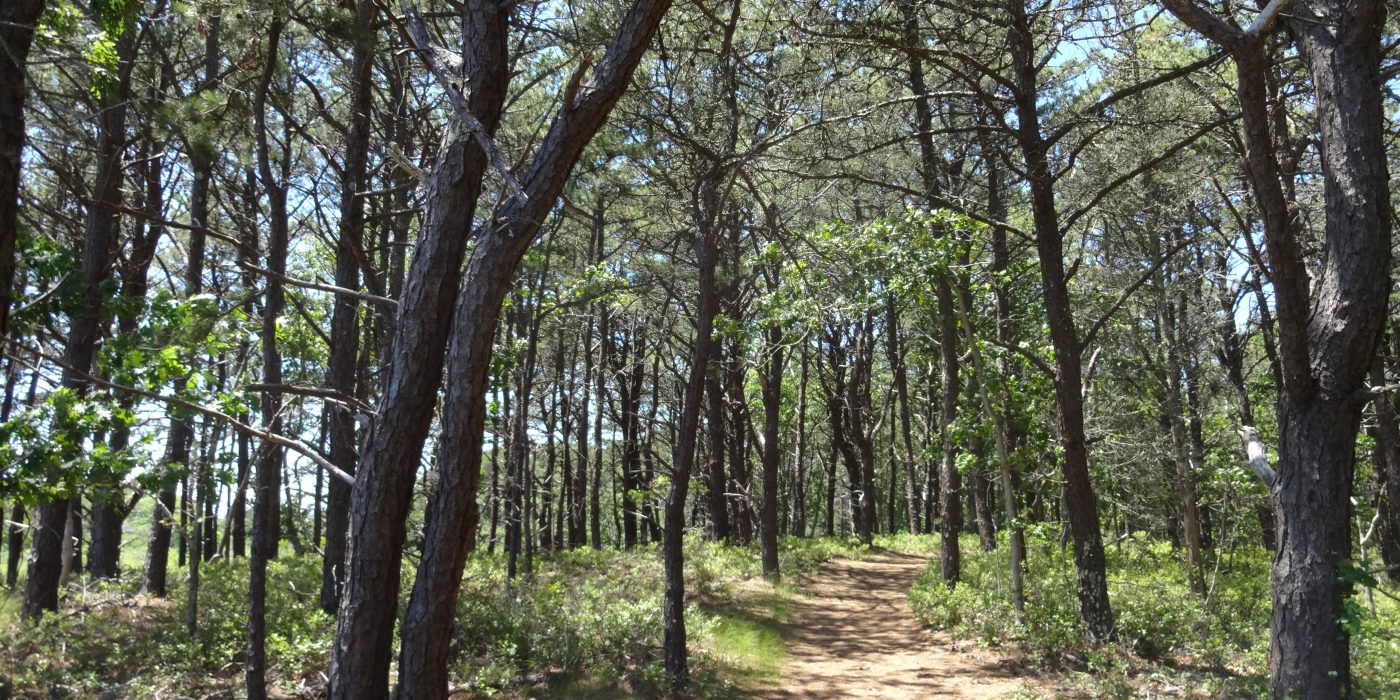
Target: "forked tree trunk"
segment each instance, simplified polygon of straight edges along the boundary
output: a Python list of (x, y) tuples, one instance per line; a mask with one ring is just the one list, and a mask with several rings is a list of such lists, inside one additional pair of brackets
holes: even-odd
[[(464, 286), (454, 305), (447, 359), (448, 382), (441, 416), (442, 438), (439, 456), (440, 479), (426, 507), (423, 552), (402, 627), (397, 698), (443, 697), (446, 693), (448, 656), (456, 599), (465, 563), (466, 548), (457, 528), (475, 503), (481, 463), (486, 394), (495, 330), (503, 301), (519, 263), (557, 199), (577, 159), (619, 100), (669, 4), (669, 0), (638, 0), (627, 13), (588, 82), (589, 88), (563, 107), (541, 143), (522, 182), (527, 199), (511, 198), (489, 227), (479, 230), (466, 269)], [(469, 37), (478, 32), (505, 39), (507, 14), (497, 7), (495, 13), (467, 13)], [(504, 52), (481, 63), (482, 69), (504, 70)], [(377, 667), (361, 688), (374, 694), (380, 686)], [(378, 606), (393, 617), (392, 588)], [(401, 544), (405, 510), (393, 513)], [(338, 655), (355, 639), (337, 639)]]
[(1390, 194), (1386, 160), (1375, 156), (1385, 149), (1380, 43), (1387, 6), (1378, 0), (1347, 3), (1301, 0), (1292, 5), (1290, 23), (1306, 60), (1313, 84), (1320, 128), (1326, 218), (1323, 268), (1311, 314), (1281, 326), (1285, 388), (1281, 426), (1279, 477), (1273, 489), (1279, 533), (1272, 588), (1274, 606), (1269, 663), (1273, 697), (1330, 698), (1353, 694), (1348, 636), (1342, 623), (1344, 601), (1353, 584), (1341, 578), (1341, 565), (1351, 557), (1349, 510), (1354, 475), (1355, 443), (1363, 403), (1364, 382), (1383, 328), (1390, 288), (1391, 226)]
[[(1363, 388), (1384, 323), (1389, 290), (1391, 219), (1386, 160), (1374, 156), (1385, 151), (1380, 71), (1381, 37), (1387, 7), (1379, 0), (1339, 3), (1322, 0), (1300, 0), (1289, 7), (1289, 22), (1310, 73), (1320, 134), (1325, 223), (1322, 276), (1311, 285), (1298, 240), (1299, 215), (1292, 211), (1283, 184), (1266, 94), (1268, 71), (1264, 33), (1276, 15), (1263, 14), (1245, 31), (1184, 0), (1168, 0), (1167, 7), (1183, 21), (1230, 51), (1235, 59), (1249, 177), (1261, 211), (1278, 313), (1281, 386), (1279, 468), (1271, 490), (1278, 522), (1272, 587), (1273, 607), (1269, 661), (1271, 697), (1341, 698), (1352, 694), (1349, 636), (1341, 622), (1351, 583), (1341, 579), (1341, 564), (1351, 556), (1349, 503), (1354, 477), (1355, 440), (1364, 403), (1371, 397)], [(1264, 11), (1277, 13), (1282, 5), (1272, 2)]]

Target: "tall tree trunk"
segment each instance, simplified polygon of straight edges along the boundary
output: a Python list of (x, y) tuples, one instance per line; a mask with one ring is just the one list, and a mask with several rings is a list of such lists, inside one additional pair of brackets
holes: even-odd
[[(286, 300), (280, 275), (285, 275), (289, 231), (287, 200), (290, 148), (286, 147), (278, 164), (280, 172), (274, 172), (267, 115), (271, 89), (285, 19), (280, 15), (274, 17), (268, 31), (268, 46), (265, 64), (253, 104), (258, 172), (261, 188), (267, 199), (269, 236), (264, 266), (273, 273), (267, 280), (262, 311), (261, 343), (263, 383), (275, 388), (282, 383), (282, 359), (277, 342), (277, 324)], [(266, 680), (266, 594), (268, 561), (276, 556), (280, 507), (280, 482), (284, 459), (281, 446), (266, 443), (261, 446), (254, 479), (254, 508), (249, 580), (248, 633), (245, 655), (245, 691), (251, 700), (262, 700), (267, 697)], [(281, 395), (273, 388), (264, 392), (261, 398), (262, 425), (269, 433), (281, 433)]]
[(724, 366), (726, 390), (727, 425), (726, 440), (731, 468), (730, 478), (733, 491), (739, 497), (732, 499), (734, 522), (738, 542), (746, 547), (753, 542), (754, 522), (751, 497), (753, 492), (748, 436), (752, 432), (751, 419), (748, 413), (744, 387), (745, 370), (742, 349), (737, 342), (731, 342)]
[[(832, 437), (832, 445), (835, 452), (832, 457), (833, 465), (839, 460), (845, 467), (849, 484), (851, 523), (856, 534), (864, 540), (868, 530), (864, 521), (865, 511), (860, 504), (860, 493), (864, 482), (860, 459), (851, 440), (848, 416), (850, 409), (848, 402), (850, 392), (847, 386), (851, 381), (848, 375), (848, 351), (841, 344), (840, 331), (829, 327), (826, 332), (827, 358), (831, 376), (830, 383), (824, 386), (828, 407), (828, 421)], [(828, 489), (834, 489), (834, 473)]]
[[(535, 154), (522, 183), (527, 199), (511, 198), (488, 226), (478, 231), (466, 269), (464, 286), (453, 310), (452, 334), (447, 354), (449, 381), (443, 403), (438, 485), (427, 503), (423, 553), (402, 627), (398, 698), (442, 697), (447, 689), (447, 664), (456, 594), (460, 586), (466, 550), (456, 530), (468, 511), (474, 507), (481, 462), (486, 393), (496, 324), (514, 272), (558, 198), (577, 159), (619, 100), (669, 4), (669, 0), (637, 0), (623, 19), (589, 81), (590, 89), (562, 108)], [(504, 37), (507, 22), (504, 11), (477, 17), (479, 30)], [(359, 686), (372, 694), (379, 686), (378, 668)], [(390, 600), (380, 604), (393, 618), (392, 590), (386, 592)], [(395, 526), (402, 532), (405, 512), (395, 513)], [(337, 640), (337, 654), (345, 653), (339, 644), (355, 640)]]
[(690, 373), (685, 386), (673, 463), (672, 484), (665, 503), (662, 549), (665, 584), (663, 607), (664, 640), (663, 645), (665, 671), (677, 687), (687, 686), (689, 673), (685, 616), (685, 593), (683, 547), (686, 499), (694, 461), (701, 408), (714, 340), (712, 336), (713, 321), (719, 306), (715, 275), (718, 237), (715, 233), (713, 212), (718, 209), (719, 187), (713, 182), (703, 190), (703, 206), (709, 216), (702, 216), (702, 225), (694, 245), (699, 275), (699, 289), (696, 310), (696, 335), (692, 347)]
[[(341, 179), (339, 230), (335, 258), (334, 284), (345, 289), (357, 289), (360, 283), (359, 256), (363, 254), (365, 190), (372, 107), (372, 62), (376, 47), (376, 31), (372, 25), (378, 15), (374, 0), (358, 0), (355, 5), (357, 34), (351, 50), (350, 83), (351, 102)], [(351, 487), (338, 479), (331, 479), (326, 509), (326, 543), (324, 549), (320, 603), (322, 609), (331, 615), (338, 609), (344, 565)], [(331, 344), (326, 373), (327, 387), (346, 396), (354, 395), (356, 388), (355, 368), (358, 360), (358, 305), (355, 297), (339, 293), (334, 297), (331, 325)], [(355, 417), (349, 408), (338, 403), (325, 402), (331, 461), (348, 474), (354, 474), (357, 449), (355, 431)]]
[(635, 495), (641, 487), (641, 450), (639, 438), (641, 418), (641, 398), (645, 375), (644, 341), (636, 328), (618, 330), (608, 336), (613, 374), (618, 387), (618, 405), (622, 436), (622, 536), (624, 548), (632, 548), (638, 543), (639, 510)]
[[(662, 361), (660, 353), (654, 353), (652, 362), (650, 397), (651, 398), (646, 425), (646, 437), (643, 447), (645, 470), (645, 490), (651, 494), (655, 483), (656, 467), (655, 442), (656, 438), (657, 416), (660, 406), (660, 369)], [(647, 498), (644, 510), (646, 517), (647, 527), (651, 542), (660, 542), (662, 535), (660, 516), (657, 510), (655, 497)]]
[[(1152, 288), (1155, 306), (1156, 335), (1162, 349), (1158, 383), (1163, 394), (1162, 409), (1171, 446), (1172, 474), (1182, 526), (1182, 534), (1186, 551), (1187, 579), (1193, 591), (1202, 598), (1206, 597), (1202, 553), (1202, 531), (1195, 479), (1188, 441), (1181, 376), (1184, 370), (1177, 304), (1169, 298), (1167, 286), (1171, 281), (1171, 268), (1168, 264), (1154, 274)], [(1162, 259), (1161, 241), (1153, 236), (1151, 243), (1153, 259)]]
[[(603, 440), (603, 426), (606, 408), (609, 404), (605, 369), (609, 363), (606, 338), (610, 332), (608, 308), (604, 305), (597, 304), (599, 342), (598, 347), (599, 356), (597, 363), (598, 370), (594, 376), (595, 411), (592, 417), (593, 440), (592, 474), (588, 489), (590, 546), (596, 550), (603, 549), (602, 527), (601, 489), (604, 457)], [(596, 230), (596, 247), (598, 260), (602, 260), (603, 242), (603, 230), (600, 204), (598, 220), (600, 224)]]
[[(63, 387), (79, 395), (87, 394), (104, 315), (102, 286), (110, 279), (120, 226), (119, 210), (122, 206), (123, 156), (126, 143), (126, 117), (132, 64), (136, 51), (136, 31), (127, 31), (117, 38), (118, 78), (99, 92), (97, 121), (99, 126), (95, 180), (85, 216), (79, 306), (72, 316), (64, 350)], [(39, 504), (31, 538), (32, 543), (21, 613), (25, 619), (36, 620), (45, 612), (56, 610), (63, 563), (64, 533), (70, 522), (70, 476), (53, 472), (48, 479), (60, 494)], [(55, 422), (54, 431), (75, 433), (79, 429), (61, 415)], [(3, 31), (23, 33), (22, 29), (6, 26)], [(138, 4), (132, 2), (126, 13), (133, 14)], [(59, 461), (66, 462), (79, 456), (72, 453)], [(13, 244), (0, 241), (0, 246)]]
[[(981, 551), (993, 551), (996, 547), (996, 529), (992, 514), (993, 486), (987, 475), (986, 463), (986, 447), (984, 438), (979, 437), (974, 440), (968, 449), (975, 461), (969, 475), (977, 530)], [(981, 393), (980, 385), (969, 388), (975, 393)]]
[[(1389, 396), (1379, 396), (1375, 401), (1377, 454), (1375, 479), (1378, 487), (1376, 499), (1378, 515), (1381, 520), (1378, 526), (1378, 548), (1392, 582), (1400, 583), (1400, 422), (1397, 418), (1393, 399)], [(1383, 386), (1387, 384), (1381, 360), (1378, 356), (1371, 371), (1371, 383), (1376, 386)]]
[(44, 0), (14, 0), (0, 4), (0, 57), (0, 334), (8, 334), (10, 308), (14, 294), (16, 262), (15, 258), (18, 233), (19, 194), (22, 168), (22, 152), (26, 136), (24, 108), (28, 82), (26, 63), (37, 23), (44, 12)]
[[(905, 479), (904, 487), (907, 506), (906, 511), (906, 523), (909, 534), (918, 534), (921, 529), (921, 507), (915, 467), (907, 365), (905, 361), (905, 348), (901, 342), (900, 315), (894, 296), (890, 295), (886, 300), (886, 346), (892, 377), (892, 382), (899, 413), (899, 438), (897, 442), (898, 460), (903, 468)], [(893, 494), (896, 485), (892, 482), (890, 488)]]
[(807, 434), (806, 420), (808, 374), (808, 362), (807, 347), (805, 343), (800, 346), (801, 357), (796, 410), (797, 433), (794, 448), (794, 486), (792, 500), (793, 506), (791, 532), (798, 537), (806, 537), (808, 532), (807, 519), (807, 488), (809, 471), (806, 464)]
[[(589, 466), (590, 462), (589, 437), (590, 422), (589, 414), (594, 366), (592, 347), (594, 331), (594, 322), (591, 313), (586, 319), (580, 350), (583, 356), (583, 374), (580, 380), (580, 400), (578, 406), (577, 428), (578, 462), (574, 482), (570, 521), (571, 539), (574, 546), (580, 547), (587, 544), (587, 499)], [(601, 208), (594, 216), (595, 227), (602, 227)]]
[[(946, 276), (935, 282), (935, 295), (938, 309), (942, 404), (941, 429), (942, 440), (941, 485), (939, 504), (942, 515), (940, 556), (942, 581), (951, 585), (960, 577), (960, 555), (957, 534), (963, 524), (960, 500), (961, 477), (956, 468), (956, 445), (950, 427), (955, 420), (960, 389), (956, 313), (951, 282)], [(903, 17), (903, 41), (907, 57), (910, 86), (915, 96), (917, 140), (920, 151), (920, 172), (926, 196), (936, 198), (941, 189), (938, 180), (940, 154), (933, 140), (932, 112), (920, 52), (925, 43), (920, 33), (916, 5), (904, 1), (900, 6)]]
[(1063, 457), (1062, 466), (1070, 527), (1073, 537), (1080, 613), (1091, 635), (1100, 641), (1112, 638), (1115, 624), (1109, 600), (1097, 499), (1089, 478), (1087, 447), (1085, 443), (1081, 354), (1065, 272), (1063, 238), (1055, 203), (1054, 177), (1048, 158), (1048, 146), (1042, 133), (1037, 104), (1040, 93), (1038, 82), (1039, 67), (1031, 25), (1023, 0), (1010, 0), (1006, 5), (1011, 24), (1010, 46), (1015, 75), (1014, 101), (1018, 124), (1018, 135), (1031, 192), (1031, 206), (1047, 316), (1055, 359), (1055, 392)]
[(725, 451), (724, 386), (718, 374), (723, 361), (723, 345), (716, 342), (705, 381), (706, 423), (709, 440), (707, 452), (708, 500), (711, 528), (711, 536), (715, 541), (724, 542), (729, 540), (732, 536), (728, 505), (729, 480), (725, 468)]
[(770, 324), (766, 331), (767, 361), (762, 376), (762, 398), (764, 409), (764, 419), (762, 457), (762, 481), (763, 491), (760, 509), (760, 545), (763, 575), (775, 581), (779, 574), (778, 539), (778, 475), (782, 456), (780, 426), (782, 395), (782, 380), (785, 367), (784, 334), (781, 328), (775, 324)]
[[(1010, 387), (1017, 378), (1002, 354), (996, 359), (993, 368), (1000, 380), (985, 388), (981, 395), (983, 412), (993, 423), (998, 462), (998, 473), (1011, 551), (1010, 555), (1013, 601), (1018, 620), (1023, 617), (1023, 587), (1024, 563), (1027, 557), (1019, 507), (1020, 477), (1011, 467), (1010, 456), (1018, 440), (1017, 430), (1012, 421)], [(1013, 334), (1009, 285), (1004, 276), (1010, 265), (1006, 230), (999, 225), (991, 231), (992, 270), (997, 281), (993, 289), (995, 312), (995, 337), (1004, 348), (1013, 342)], [(988, 211), (991, 218), (1000, 221), (1005, 219), (1006, 209), (1003, 192), (1004, 185), (998, 150), (994, 144), (987, 142), (984, 147), (988, 184)], [(987, 377), (979, 349), (971, 345), (969, 349), (976, 376)], [(969, 308), (960, 308), (969, 332), (972, 328)]]
[(855, 445), (859, 469), (859, 479), (852, 484), (853, 494), (859, 485), (861, 519), (860, 537), (863, 544), (870, 545), (879, 523), (877, 513), (878, 495), (875, 483), (876, 464), (874, 446), (875, 433), (874, 414), (871, 398), (874, 355), (874, 312), (866, 312), (857, 322), (854, 346), (852, 350), (851, 374), (847, 386), (846, 403), (850, 442)]

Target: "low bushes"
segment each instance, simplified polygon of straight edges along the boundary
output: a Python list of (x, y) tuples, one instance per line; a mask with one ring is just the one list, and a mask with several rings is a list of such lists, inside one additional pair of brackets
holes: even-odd
[[(1009, 552), (1004, 540), (996, 550), (982, 553), (972, 538), (963, 545), (962, 581), (951, 590), (941, 582), (936, 560), (923, 574), (909, 593), (910, 604), (920, 621), (991, 645), (1010, 644), (1041, 664), (1064, 671), (1066, 680), (1089, 696), (1132, 697), (1184, 688), (1218, 697), (1252, 697), (1264, 693), (1271, 605), (1269, 598), (1270, 553), (1259, 549), (1244, 549), (1207, 559), (1206, 583), (1210, 593), (1205, 601), (1191, 592), (1182, 568), (1182, 556), (1164, 542), (1133, 539), (1106, 549), (1110, 595), (1116, 617), (1118, 641), (1102, 648), (1088, 644), (1079, 617), (1072, 551), (1045, 537), (1030, 537), (1026, 587), (1026, 615), (1021, 625), (1016, 623), (1010, 595)], [(1361, 614), (1353, 645), (1354, 674), (1363, 697), (1400, 697), (1400, 605), (1378, 593), (1373, 614), (1369, 605), (1358, 605)]]

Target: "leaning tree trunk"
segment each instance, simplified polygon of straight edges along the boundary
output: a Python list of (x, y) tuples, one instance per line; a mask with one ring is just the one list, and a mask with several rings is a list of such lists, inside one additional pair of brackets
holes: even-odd
[(1036, 249), (1039, 258), (1045, 307), (1055, 358), (1055, 388), (1068, 516), (1073, 540), (1081, 617), (1094, 639), (1105, 640), (1114, 635), (1114, 622), (1108, 594), (1105, 562), (1097, 501), (1089, 476), (1087, 448), (1085, 441), (1081, 348), (1074, 321), (1064, 263), (1063, 239), (1055, 203), (1054, 180), (1038, 112), (1038, 69), (1032, 30), (1023, 0), (1010, 0), (1006, 5), (1011, 22), (1011, 51), (1015, 74), (1014, 98), (1019, 140), (1030, 185)]
[[(434, 411), (458, 289), (458, 279), (487, 162), (483, 146), (465, 135), (461, 115), (453, 114), (446, 133), (460, 135), (441, 150), (427, 183), (424, 220), (399, 303), (396, 327), (388, 354), (381, 404), (360, 459), (351, 496), (345, 570), (329, 677), (329, 696), (338, 700), (386, 695), (400, 580), (400, 559), (414, 478)], [(490, 134), (499, 122), (508, 82), (505, 60), (507, 8), (491, 0), (469, 2), (463, 14), (466, 41), (462, 71), (466, 78), (466, 107)]]
[[(443, 403), (438, 484), (427, 505), (424, 530), (424, 549), (402, 627), (398, 698), (442, 697), (447, 691), (447, 666), (456, 599), (465, 563), (466, 543), (457, 531), (458, 525), (474, 506), (481, 463), (487, 384), (492, 354), (492, 341), (503, 301), (519, 263), (557, 199), (577, 159), (619, 100), (669, 4), (669, 0), (637, 0), (622, 22), (588, 82), (590, 89), (564, 105), (534, 156), (522, 184), (527, 198), (512, 198), (489, 226), (479, 231), (466, 270), (464, 287), (453, 311), (453, 330), (447, 355), (449, 381)], [(506, 12), (478, 15), (476, 28), (491, 35), (505, 37)], [(402, 532), (404, 513), (398, 513), (395, 526)]]

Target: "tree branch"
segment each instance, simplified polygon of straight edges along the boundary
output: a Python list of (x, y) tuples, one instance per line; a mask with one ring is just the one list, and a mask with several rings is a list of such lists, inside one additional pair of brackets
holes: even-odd
[(1110, 306), (1109, 310), (1096, 321), (1085, 335), (1081, 345), (1081, 352), (1092, 344), (1097, 334), (1126, 301), (1133, 294), (1155, 274), (1157, 270), (1178, 252), (1190, 244), (1191, 240), (1187, 239), (1180, 242), (1167, 251), (1137, 280), (1120, 294), (1119, 298)]
[(465, 97), (443, 67), (441, 63), (417, 8), (410, 2), (403, 0), (399, 5), (404, 18), (399, 24), (400, 29), (440, 87), (448, 96), (452, 103), (454, 114), (465, 123), (493, 166), (517, 200), (523, 204), (528, 198), (520, 182), (514, 175), (485, 127), (471, 111)]
[(1257, 477), (1268, 487), (1272, 487), (1276, 479), (1276, 473), (1267, 461), (1266, 449), (1259, 437), (1257, 429), (1251, 426), (1242, 426), (1238, 432), (1245, 444), (1248, 464)]
[[(3, 340), (10, 345), (24, 350), (55, 365), (64, 370), (74, 372), (84, 381), (106, 389), (127, 393), (170, 405), (221, 421), (238, 431), (267, 442), (289, 448), (301, 454), (336, 478), (350, 486), (354, 486), (354, 478), (336, 466), (313, 447), (301, 440), (264, 430), (247, 424), (221, 411), (181, 399), (138, 388), (115, 383), (77, 370), (59, 359), (32, 348), (25, 347), (17, 341), (6, 336)], [(36, 368), (31, 363), (17, 354), (6, 350), (5, 354), (13, 360), (31, 368)]]

